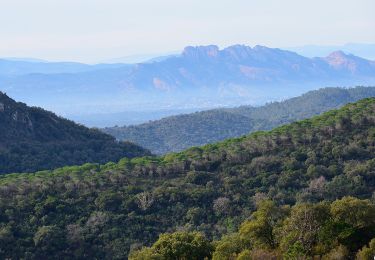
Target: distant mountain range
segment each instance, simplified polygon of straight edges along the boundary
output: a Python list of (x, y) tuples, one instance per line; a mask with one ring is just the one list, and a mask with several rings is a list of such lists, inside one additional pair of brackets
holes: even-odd
[(375, 44), (353, 43), (347, 43), (349, 44), (339, 45), (308, 45), (295, 47), (285, 48), (288, 50), (296, 52), (303, 56), (312, 57), (316, 57), (325, 56), (334, 51), (339, 50), (349, 53), (372, 60), (375, 60)]
[(134, 109), (147, 110), (181, 108), (185, 109), (198, 108), (207, 108), (245, 104), (259, 104), (272, 100), (294, 96), (321, 86), (346, 86), (375, 84), (375, 62), (339, 51), (334, 52), (326, 57), (314, 58), (307, 58), (294, 52), (260, 46), (250, 47), (242, 45), (234, 45), (221, 50), (215, 45), (208, 46), (186, 47), (181, 55), (166, 57), (153, 61), (131, 65), (123, 64), (109, 64), (89, 65), (73, 63), (47, 63), (12, 61), (0, 61), (0, 89), (20, 100), (64, 114), (73, 114), (80, 110), (91, 114), (103, 111), (118, 112)]
[(131, 157), (150, 155), (149, 151), (129, 142), (118, 142), (111, 136), (103, 133), (95, 129), (90, 129), (63, 118), (59, 117), (52, 113), (36, 107), (29, 107), (25, 104), (17, 102), (0, 92), (0, 174), (18, 172), (32, 172), (60, 167), (68, 165), (80, 165), (88, 162), (105, 163), (112, 161), (116, 162), (123, 157)]
[(217, 109), (169, 117), (147, 123), (132, 126), (105, 128), (103, 131), (116, 137), (121, 140), (126, 140), (137, 143), (157, 154), (180, 151), (187, 148), (216, 142), (228, 138), (241, 136), (257, 130), (268, 130), (281, 125), (313, 116), (332, 109), (338, 108), (350, 102), (353, 102), (368, 97), (375, 97), (375, 87), (358, 87), (349, 89), (337, 88), (327, 88), (309, 92), (301, 96), (286, 100), (282, 102), (275, 102), (259, 107), (245, 106), (228, 109)]
[(165, 53), (161, 53), (155, 54), (157, 53), (151, 54), (145, 54), (131, 55), (117, 58), (107, 59), (100, 62), (101, 63), (110, 63), (108, 64), (115, 63), (124, 63), (129, 64), (140, 63), (151, 62), (160, 61), (174, 56), (178, 56), (180, 52), (169, 52)]
[(120, 67), (127, 67), (127, 65), (122, 63), (104, 64), (90, 65), (81, 63), (73, 62), (51, 62), (34, 59), (22, 59), (10, 58), (8, 59), (0, 59), (0, 76), (6, 76), (11, 77), (28, 75), (33, 74), (53, 74), (76, 73), (80, 73), (92, 71), (96, 71), (106, 69), (112, 69)]

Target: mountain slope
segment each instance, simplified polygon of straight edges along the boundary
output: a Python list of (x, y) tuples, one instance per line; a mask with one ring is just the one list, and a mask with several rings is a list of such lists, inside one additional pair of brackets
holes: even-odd
[[(180, 55), (153, 62), (147, 62), (125, 66), (117, 65), (90, 66), (72, 65), (74, 73), (48, 73), (49, 69), (54, 72), (59, 68), (59, 64), (50, 64), (51, 68), (42, 68), (39, 73), (31, 73), (19, 75), (16, 73), (0, 74), (3, 90), (20, 100), (50, 109), (57, 112), (72, 113), (79, 111), (100, 112), (104, 108), (108, 111), (121, 111), (141, 108), (147, 110), (166, 108), (208, 108), (226, 105), (259, 104), (265, 101), (297, 95), (320, 86), (339, 86), (370, 85), (375, 84), (375, 62), (341, 52), (335, 52), (326, 57), (316, 58), (307, 58), (289, 51), (261, 46), (250, 47), (241, 45), (236, 45), (221, 49), (214, 45), (206, 46), (186, 47)], [(65, 104), (67, 99), (75, 103), (76, 107)], [(28, 68), (30, 72), (34, 69)]]
[(279, 205), (326, 200), (331, 201), (348, 195), (369, 199), (375, 190), (375, 98), (368, 98), (322, 115), (281, 127), (268, 132), (259, 132), (236, 139), (230, 139), (217, 144), (193, 148), (177, 154), (169, 154), (163, 157), (147, 157), (121, 160), (118, 164), (97, 165), (87, 164), (80, 167), (69, 167), (32, 174), (15, 174), (0, 176), (0, 231), (1, 257), (16, 259), (27, 257), (33, 259), (56, 258), (125, 259), (129, 250), (154, 242), (160, 232), (179, 230), (196, 230), (204, 232), (209, 238), (219, 238), (223, 234), (234, 231), (243, 220), (249, 217), (255, 208), (254, 200), (267, 197)]
[[(215, 45), (208, 46), (186, 47), (181, 56), (168, 59), (160, 62), (145, 64), (140, 64), (133, 68), (125, 82), (129, 86), (145, 87), (171, 91), (175, 89), (180, 89), (205, 86), (213, 88), (221, 86), (226, 87), (230, 85), (250, 85), (260, 83), (264, 84), (277, 83), (284, 83), (289, 81), (328, 80), (337, 78), (348, 79), (355, 77), (374, 77), (375, 63), (352, 55), (347, 55), (342, 52), (335, 52), (324, 58), (316, 58), (310, 59), (285, 50), (268, 48), (264, 46), (256, 46), (252, 48), (247, 46), (237, 45), (231, 46), (221, 50)], [(345, 66), (336, 66), (338, 62)]]
[(154, 153), (161, 154), (173, 151), (180, 151), (189, 147), (211, 143), (226, 139), (232, 137), (237, 137), (258, 130), (268, 130), (280, 125), (310, 117), (321, 113), (364, 98), (375, 96), (375, 87), (359, 87), (351, 89), (331, 88), (327, 88), (316, 91), (309, 92), (299, 97), (294, 98), (281, 102), (275, 102), (259, 107), (246, 106), (228, 109), (218, 109), (182, 115), (174, 116), (134, 126), (105, 128), (103, 131), (114, 136), (118, 139), (123, 140), (129, 140), (149, 149)]
[(93, 162), (104, 163), (110, 161), (116, 161), (123, 157), (133, 157), (138, 156), (147, 155), (150, 153), (142, 148), (129, 142), (123, 143), (116, 142), (113, 137), (102, 133), (97, 130), (84, 127), (73, 122), (59, 117), (52, 113), (36, 107), (28, 107), (22, 103), (18, 103), (11, 99), (6, 95), (0, 92), (0, 174), (14, 172), (31, 172), (39, 170), (50, 169), (67, 165), (82, 164), (88, 162)]

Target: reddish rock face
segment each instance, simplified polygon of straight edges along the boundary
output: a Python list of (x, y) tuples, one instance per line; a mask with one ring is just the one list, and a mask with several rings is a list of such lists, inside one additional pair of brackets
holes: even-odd
[(353, 72), (356, 68), (357, 66), (356, 62), (347, 55), (341, 51), (337, 51), (332, 53), (328, 56), (325, 59), (329, 65), (330, 65), (335, 68), (346, 68)]
[(369, 75), (373, 74), (373, 73), (375, 69), (375, 62), (369, 61), (353, 55), (349, 54), (345, 54), (345, 53), (341, 51), (332, 52), (332, 53), (326, 57), (321, 60), (323, 60), (334, 69), (338, 71), (346, 71), (352, 74), (358, 74)]

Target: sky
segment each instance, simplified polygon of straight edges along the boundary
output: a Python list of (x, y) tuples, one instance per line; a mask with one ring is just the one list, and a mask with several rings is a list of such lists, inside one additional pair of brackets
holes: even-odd
[(215, 44), (221, 47), (237, 44), (244, 44), (252, 46), (257, 44), (280, 48), (314, 44), (319, 45), (340, 45), (351, 42), (362, 43), (375, 43), (375, 0), (201, 0), (0, 0), (0, 57), (31, 57), (55, 61), (66, 60), (93, 63), (113, 58), (136, 55), (171, 53), (180, 50), (186, 46)]

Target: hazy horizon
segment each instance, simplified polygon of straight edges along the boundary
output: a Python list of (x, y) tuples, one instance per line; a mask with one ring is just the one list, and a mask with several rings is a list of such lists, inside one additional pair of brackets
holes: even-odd
[(162, 0), (150, 2), (151, 1), (87, 0), (78, 1), (36, 0), (28, 2), (20, 0), (2, 0), (0, 4), (0, 22), (6, 26), (1, 27), (0, 57), (26, 57), (57, 61), (74, 61), (93, 63), (121, 57), (140, 55), (157, 55), (181, 50), (188, 45), (204, 45), (215, 44), (222, 48), (233, 44), (258, 45), (281, 48), (309, 45), (320, 45), (324, 46), (343, 45), (351, 42), (362, 43), (375, 43), (375, 17), (373, 13), (375, 2), (370, 0), (346, 1), (333, 0), (328, 2), (321, 0), (310, 2), (292, 0), (282, 1), (272, 0), (251, 2), (242, 0), (217, 2), (211, 0), (203, 2), (197, 0), (183, 1)]
[[(292, 51), (309, 58), (316, 57), (325, 57), (335, 51), (342, 51), (347, 54), (352, 54), (359, 57), (375, 61), (375, 44), (353, 43), (347, 43), (342, 45), (312, 45), (290, 46), (284, 47), (279, 49)], [(90, 61), (57, 59), (53, 60), (49, 59), (42, 59), (38, 57), (22, 57), (0, 56), (0, 59), (3, 59), (15, 61), (40, 62), (75, 62), (96, 65), (94, 64), (113, 63), (125, 63), (129, 64), (140, 63), (150, 61), (156, 58), (160, 58), (179, 55), (183, 52), (183, 49), (157, 53), (138, 53), (130, 55), (120, 55), (113, 57), (109, 57), (98, 60), (94, 60)], [(243, 44), (236, 44), (225, 46), (218, 46), (220, 50), (235, 45), (241, 45), (250, 46)], [(198, 45), (200, 46), (217, 45), (214, 43), (206, 45)], [(261, 44), (257, 44), (249, 47), (253, 47)], [(280, 47), (274, 46), (275, 49)]]

